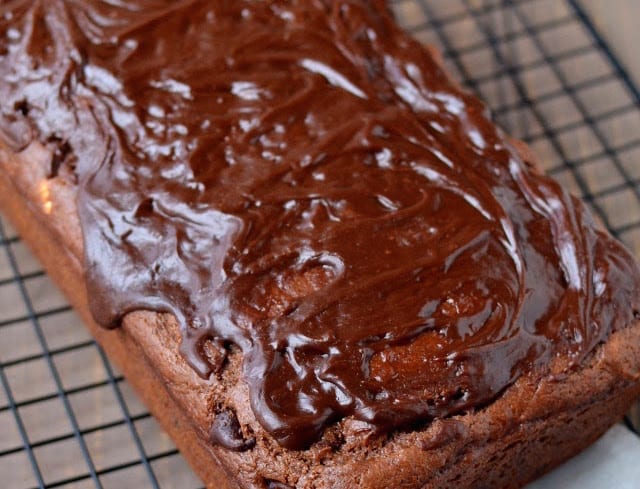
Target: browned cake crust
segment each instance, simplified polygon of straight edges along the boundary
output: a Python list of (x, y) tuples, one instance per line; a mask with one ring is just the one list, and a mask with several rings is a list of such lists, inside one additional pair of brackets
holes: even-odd
[[(2, 145), (0, 160), (3, 176), (0, 180), (0, 207), (86, 322), (99, 343), (119, 367), (208, 487), (279, 487), (276, 482), (299, 488), (366, 488), (518, 487), (546, 472), (590, 444), (620, 418), (634, 398), (640, 394), (640, 322), (613, 333), (605, 343), (599, 345), (583, 365), (563, 374), (568, 359), (559, 356), (552, 361), (550, 375), (541, 376), (533, 371), (520, 378), (490, 405), (469, 413), (434, 422), (426, 426), (379, 436), (349, 418), (328, 429), (322, 439), (303, 452), (283, 449), (260, 426), (249, 407), (248, 389), (241, 379), (240, 355), (234, 351), (219, 378), (204, 380), (196, 375), (178, 352), (179, 334), (175, 321), (169, 316), (146, 312), (129, 313), (120, 329), (109, 331), (97, 327), (89, 312), (82, 268), (82, 240), (76, 215), (74, 188), (61, 178), (48, 179), (46, 170), (50, 155), (38, 143), (34, 143), (17, 155)], [(229, 407), (235, 410), (245, 435), (257, 438), (255, 448), (236, 453), (210, 444), (207, 433), (215, 412)]]

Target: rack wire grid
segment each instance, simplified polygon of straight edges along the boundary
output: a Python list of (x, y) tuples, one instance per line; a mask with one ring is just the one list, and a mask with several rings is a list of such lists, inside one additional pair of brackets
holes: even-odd
[[(400, 23), (421, 41), (440, 48), (450, 72), (489, 105), (497, 122), (512, 134), (530, 143), (546, 171), (587, 202), (605, 226), (640, 257), (640, 93), (577, 0), (394, 0), (391, 5)], [(168, 438), (89, 334), (6, 221), (0, 219), (0, 446), (0, 485), (12, 488), (51, 487), (78, 488), (168, 487), (185, 488), (202, 486)], [(639, 407), (627, 417), (627, 425), (633, 430)]]

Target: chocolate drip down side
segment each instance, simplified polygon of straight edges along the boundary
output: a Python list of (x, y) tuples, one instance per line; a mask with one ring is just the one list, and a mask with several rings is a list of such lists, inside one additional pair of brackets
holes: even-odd
[[(631, 323), (640, 297), (640, 273), (628, 251), (597, 227), (585, 206), (550, 179), (533, 171), (508, 138), (491, 122), (483, 104), (454, 85), (428, 51), (398, 29), (383, 2), (138, 0), (117, 4), (96, 0), (18, 0), (0, 5), (0, 132), (17, 152), (36, 140), (53, 147), (51, 175), (76, 181), (84, 242), (87, 284), (96, 321), (115, 327), (126, 313), (140, 308), (173, 313), (181, 324), (183, 356), (203, 378), (212, 372), (203, 345), (235, 344), (243, 351), (244, 373), (256, 418), (283, 446), (300, 449), (322, 436), (324, 426), (349, 415), (385, 430), (469, 410), (488, 403), (526, 371), (544, 370), (552, 356), (568, 355), (567, 369), (580, 363), (610, 333)], [(238, 449), (251, 448), (224, 414), (211, 434)]]

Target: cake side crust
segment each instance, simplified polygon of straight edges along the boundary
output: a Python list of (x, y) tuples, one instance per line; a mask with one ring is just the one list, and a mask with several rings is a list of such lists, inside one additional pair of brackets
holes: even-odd
[[(36, 201), (31, 200), (6, 177), (0, 179), (0, 209), (18, 232), (21, 238), (42, 264), (48, 275), (63, 292), (95, 339), (122, 372), (154, 416), (168, 433), (198, 475), (211, 486), (222, 489), (235, 489), (239, 487), (217, 461), (209, 446), (195, 433), (192, 420), (176, 403), (166, 386), (132, 336), (126, 333), (123, 329), (110, 331), (100, 327), (94, 322), (89, 310), (87, 297), (78, 250), (77, 220), (72, 217), (66, 221), (48, 216), (38, 211)], [(14, 166), (6, 164), (10, 161), (15, 162), (19, 159), (30, 170), (22, 173), (22, 177), (38, 179), (40, 158), (43, 154), (44, 148), (37, 148), (27, 155), (32, 159), (18, 158), (0, 143), (0, 165), (5, 171)], [(75, 205), (66, 199), (71, 195), (63, 182), (57, 182), (61, 185), (50, 196), (56, 203), (56, 213), (63, 214)], [(55, 218), (56, 226), (50, 226)], [(66, 242), (61, 236), (67, 236)]]

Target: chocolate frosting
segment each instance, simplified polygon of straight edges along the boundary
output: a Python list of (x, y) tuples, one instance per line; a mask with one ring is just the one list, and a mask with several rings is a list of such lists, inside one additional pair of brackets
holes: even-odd
[(245, 451), (255, 446), (255, 438), (244, 439), (239, 422), (234, 412), (228, 409), (223, 410), (216, 414), (209, 433), (210, 439), (213, 443), (234, 451)]
[(86, 259), (86, 276), (93, 315), (103, 326), (116, 326), (126, 313), (140, 308), (173, 313), (181, 324), (183, 356), (202, 377), (212, 373), (204, 345), (235, 344), (244, 354), (244, 372), (256, 418), (284, 447), (303, 448), (319, 437), (327, 424), (348, 415), (385, 430), (465, 411), (488, 403), (526, 371), (544, 371), (553, 356), (566, 355), (568, 368), (579, 363), (613, 331), (632, 322), (640, 294), (640, 273), (628, 251), (597, 227), (584, 205), (550, 179), (535, 172), (509, 139), (493, 124), (481, 102), (455, 85), (428, 51), (400, 30), (382, 2), (347, 1), (75, 0), (16, 0), (0, 5), (0, 130), (16, 151), (36, 140), (53, 148), (50, 174), (76, 180)]

